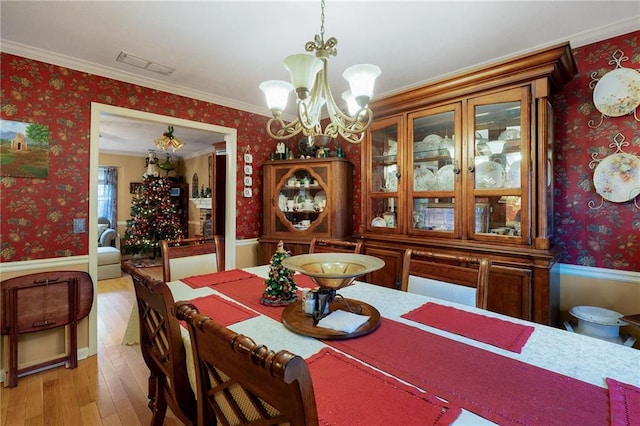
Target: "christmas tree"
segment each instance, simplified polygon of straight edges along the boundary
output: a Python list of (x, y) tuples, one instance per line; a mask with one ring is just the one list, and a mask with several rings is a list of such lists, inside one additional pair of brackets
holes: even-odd
[(171, 184), (167, 178), (155, 176), (150, 174), (145, 174), (143, 182), (138, 187), (132, 201), (131, 214), (132, 219), (128, 221), (125, 231), (124, 246), (126, 253), (137, 254), (153, 251), (154, 258), (159, 245), (159, 241), (163, 239), (177, 239), (183, 237), (181, 223), (175, 207), (172, 203), (170, 194)]
[(293, 277), (295, 273), (281, 265), (283, 260), (290, 256), (290, 253), (284, 250), (283, 242), (279, 241), (276, 252), (271, 258), (269, 275), (265, 280), (266, 289), (261, 299), (261, 304), (276, 306), (286, 305), (297, 300), (297, 287)]

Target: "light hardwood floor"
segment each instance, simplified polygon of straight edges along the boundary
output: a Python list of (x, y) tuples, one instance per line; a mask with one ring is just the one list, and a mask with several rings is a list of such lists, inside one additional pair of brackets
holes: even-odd
[[(148, 370), (141, 356), (138, 345), (128, 346), (120, 344), (135, 299), (131, 279), (127, 274), (118, 279), (98, 281), (98, 354), (80, 361), (77, 369), (59, 367), (20, 378), (16, 388), (0, 388), (0, 424), (4, 426), (35, 425), (82, 425), (86, 426), (101, 425), (149, 425), (152, 415), (147, 405), (147, 386)], [(181, 424), (168, 409), (166, 426)], [(150, 274), (162, 278), (160, 268), (147, 268)]]

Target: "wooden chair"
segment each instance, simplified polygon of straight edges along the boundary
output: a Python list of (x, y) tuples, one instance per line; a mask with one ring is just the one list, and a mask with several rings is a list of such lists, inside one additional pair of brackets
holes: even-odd
[(310, 244), (309, 253), (333, 253), (337, 252), (344, 253), (351, 253), (358, 254), (362, 251), (363, 242), (361, 241), (355, 242), (332, 239), (327, 239), (313, 238)]
[(488, 280), (491, 261), (486, 258), (481, 258), (407, 249), (404, 255), (400, 290), (408, 291), (480, 308), (487, 309), (488, 289)]
[(152, 425), (158, 426), (163, 425), (167, 407), (185, 424), (194, 425), (197, 421), (197, 410), (195, 396), (190, 384), (187, 371), (186, 354), (179, 323), (171, 312), (174, 307), (174, 301), (171, 293), (165, 282), (156, 280), (126, 262), (122, 268), (131, 275), (135, 291), (140, 323), (140, 347), (144, 360), (150, 371), (149, 382), (149, 407), (152, 412)]
[(161, 240), (160, 244), (163, 267), (163, 281), (168, 282), (189, 276), (206, 274), (224, 270), (224, 260), (223, 245), (221, 242), (220, 237), (216, 235), (210, 238), (187, 238), (179, 240)]
[(263, 345), (257, 345), (251, 338), (236, 333), (218, 324), (206, 316), (199, 314), (195, 306), (187, 302), (175, 303), (177, 318), (188, 323), (196, 372), (199, 425), (271, 425), (288, 424), (292, 426), (318, 426), (317, 411), (311, 377), (304, 359), (285, 350), (275, 353)]

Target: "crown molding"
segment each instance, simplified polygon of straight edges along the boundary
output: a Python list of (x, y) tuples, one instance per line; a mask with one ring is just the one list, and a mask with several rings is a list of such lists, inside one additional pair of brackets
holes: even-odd
[[(183, 86), (169, 84), (152, 78), (145, 77), (60, 54), (33, 47), (23, 44), (0, 39), (0, 51), (96, 75), (124, 82), (179, 95), (271, 118), (270, 114), (265, 112), (265, 108), (231, 99), (218, 96), (211, 93), (194, 90)], [(572, 48), (580, 47), (614, 37), (640, 30), (640, 20), (638, 15), (629, 18), (574, 35), (568, 38)], [(410, 87), (406, 87), (383, 94), (378, 94), (377, 97), (384, 96), (406, 90)], [(566, 39), (555, 41), (549, 45), (566, 41)], [(294, 119), (294, 117), (282, 116), (287, 119)]]
[(580, 47), (614, 37), (640, 30), (640, 15), (636, 15), (623, 20), (583, 32), (570, 37), (570, 41), (572, 48)]
[(1, 51), (7, 53), (91, 74), (174, 94), (260, 115), (270, 117), (265, 111), (266, 107), (261, 107), (208, 93), (160, 81), (156, 79), (145, 77), (124, 71), (56, 53), (15, 42), (0, 39)]

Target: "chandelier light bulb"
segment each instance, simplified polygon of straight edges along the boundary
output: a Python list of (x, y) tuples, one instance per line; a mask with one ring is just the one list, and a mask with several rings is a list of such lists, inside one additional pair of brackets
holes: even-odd
[[(321, 30), (313, 39), (305, 44), (305, 52), (315, 52), (315, 55), (307, 53), (290, 55), (284, 61), (285, 68), (289, 71), (292, 85), (297, 95), (297, 119), (286, 123), (280, 116), (286, 104), (282, 99), (286, 95), (280, 95), (280, 101), (272, 100), (271, 89), (267, 81), (259, 86), (267, 97), (267, 102), (273, 116), (267, 123), (267, 132), (273, 139), (282, 140), (292, 138), (302, 134), (315, 142), (317, 147), (325, 146), (327, 141), (340, 137), (351, 143), (361, 143), (373, 120), (373, 113), (368, 105), (373, 95), (373, 89), (376, 79), (381, 73), (380, 68), (374, 65), (366, 64), (356, 65), (346, 69), (343, 75), (350, 85), (351, 98), (342, 97), (349, 102), (349, 115), (339, 108), (331, 91), (328, 79), (328, 62), (330, 57), (337, 55), (337, 41), (335, 37), (324, 38), (325, 1), (321, 0)], [(320, 117), (328, 118), (323, 129)], [(323, 107), (327, 113), (326, 117), (322, 114)]]
[(378, 66), (369, 64), (360, 64), (349, 67), (344, 71), (343, 76), (349, 83), (351, 92), (357, 103), (362, 107), (366, 106), (373, 95), (373, 90), (377, 77), (381, 74), (381, 70)]
[(288, 99), (289, 93), (293, 90), (293, 86), (288, 82), (280, 80), (269, 80), (260, 84), (259, 87), (263, 92), (265, 94), (266, 102), (274, 117), (279, 117), (286, 107)]
[(360, 109), (355, 99), (350, 90), (348, 90), (342, 93), (342, 99), (346, 102), (347, 108), (349, 115), (354, 116), (358, 111)]
[(314, 86), (318, 72), (322, 70), (324, 62), (313, 55), (309, 54), (295, 54), (287, 57), (284, 62), (284, 66), (289, 72), (291, 76), (291, 81), (295, 89), (299, 99), (303, 100), (306, 99), (311, 89)]

